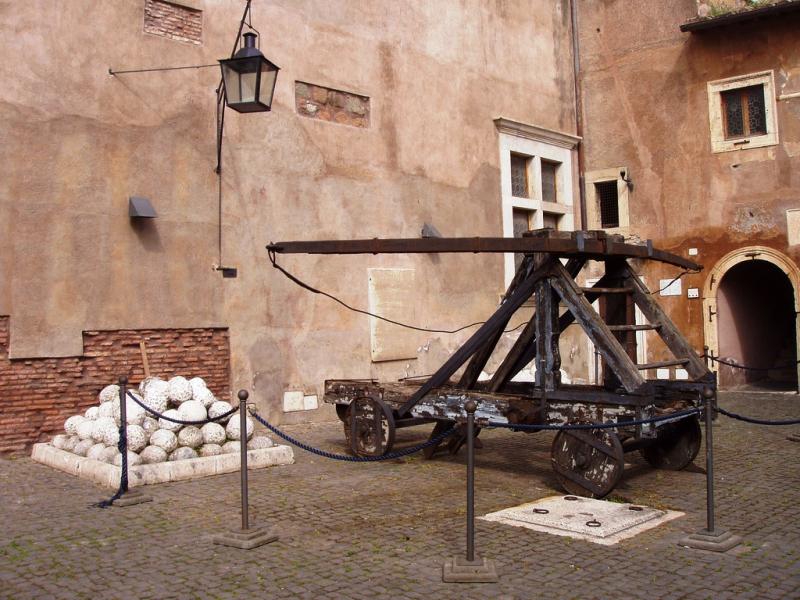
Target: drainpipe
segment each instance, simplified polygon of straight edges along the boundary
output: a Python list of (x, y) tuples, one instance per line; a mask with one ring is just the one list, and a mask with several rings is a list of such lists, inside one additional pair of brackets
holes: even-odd
[[(576, 126), (576, 135), (583, 138), (583, 130), (582, 99), (579, 45), (578, 13), (577, 0), (570, 0), (571, 24), (571, 36), (572, 46), (575, 104)], [(585, 191), (584, 158), (583, 140), (577, 144), (579, 180), (579, 201), (581, 229), (587, 229), (587, 213)]]

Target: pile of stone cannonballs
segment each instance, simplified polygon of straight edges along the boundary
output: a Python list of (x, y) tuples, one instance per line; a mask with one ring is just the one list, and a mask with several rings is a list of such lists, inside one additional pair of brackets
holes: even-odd
[[(131, 399), (126, 398), (128, 465), (146, 464), (240, 452), (241, 434), (239, 411), (224, 419), (199, 425), (184, 425), (161, 418), (156, 418)], [(69, 417), (64, 424), (65, 434), (56, 435), (51, 442), (54, 447), (82, 456), (121, 466), (121, 454), (118, 449), (120, 417), (119, 385), (113, 384), (103, 388), (99, 395), (99, 405), (90, 407), (84, 414)], [(150, 409), (167, 417), (184, 421), (203, 421), (229, 412), (233, 408), (230, 403), (217, 399), (200, 377), (188, 378), (177, 376), (166, 381), (158, 378), (149, 378), (142, 381), (137, 392), (132, 386), (128, 391)], [(246, 421), (247, 449), (269, 448), (274, 444), (266, 435), (254, 435), (254, 423), (248, 414)]]

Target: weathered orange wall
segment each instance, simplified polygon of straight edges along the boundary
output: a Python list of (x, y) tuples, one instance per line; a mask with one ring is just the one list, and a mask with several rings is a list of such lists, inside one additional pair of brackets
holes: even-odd
[[(626, 166), (635, 186), (630, 199), (631, 234), (653, 239), (658, 247), (687, 257), (689, 248), (699, 249), (695, 259), (706, 267), (703, 273), (683, 277), (683, 297), (659, 297), (661, 303), (700, 352), (704, 344), (702, 299), (686, 299), (687, 287), (703, 288), (710, 269), (728, 252), (750, 245), (774, 247), (796, 261), (800, 260), (800, 246), (787, 246), (786, 208), (800, 208), (800, 98), (776, 102), (780, 144), (772, 147), (740, 150), (715, 154), (711, 152), (706, 82), (771, 69), (775, 72), (776, 95), (800, 92), (800, 13), (692, 34), (680, 32), (679, 25), (697, 16), (695, 0), (656, 2), (649, 0), (579, 1), (583, 107), (585, 118), (584, 144), (587, 170)], [(670, 279), (678, 274), (674, 268), (644, 267), (651, 289), (662, 279)]]

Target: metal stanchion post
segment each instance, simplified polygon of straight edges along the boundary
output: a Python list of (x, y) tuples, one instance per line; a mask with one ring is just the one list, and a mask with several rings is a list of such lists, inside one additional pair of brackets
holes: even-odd
[(467, 512), (467, 522), (466, 559), (455, 557), (448, 559), (443, 566), (443, 582), (498, 582), (498, 577), (494, 561), (484, 558), (475, 559), (474, 538), (474, 467), (475, 433), (474, 416), (477, 409), (477, 403), (470, 399), (465, 404), (464, 408), (467, 414)]
[(127, 376), (120, 376), (118, 382), (119, 387), (120, 419), (120, 426), (119, 431), (120, 437), (119, 444), (119, 448), (121, 455), (121, 480), (119, 492), (121, 496), (112, 502), (112, 506), (122, 507), (134, 505), (152, 501), (152, 497), (144, 495), (140, 490), (129, 490), (127, 443), (127, 390), (128, 380)]
[(716, 395), (715, 390), (710, 387), (705, 387), (702, 392), (705, 410), (706, 448), (706, 469), (707, 503), (706, 528), (684, 538), (679, 544), (686, 547), (721, 552), (726, 552), (741, 543), (741, 537), (733, 534), (729, 530), (716, 530), (715, 519), (714, 491), (713, 425), (715, 400)]
[(240, 454), (241, 458), (240, 467), (241, 501), (241, 529), (234, 530), (213, 537), (213, 543), (243, 549), (252, 549), (275, 541), (279, 538), (264, 526), (250, 526), (249, 513), (247, 454), (247, 400), (250, 394), (245, 390), (238, 391), (240, 427)]

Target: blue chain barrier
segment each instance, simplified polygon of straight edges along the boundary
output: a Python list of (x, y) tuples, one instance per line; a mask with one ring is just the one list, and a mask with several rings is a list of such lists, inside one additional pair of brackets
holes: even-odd
[(351, 462), (375, 462), (396, 459), (413, 454), (431, 446), (437, 445), (456, 431), (454, 426), (423, 443), (413, 447), (389, 453), (379, 456), (368, 456), (364, 457), (347, 455), (334, 453), (319, 449), (304, 443), (283, 432), (260, 416), (257, 412), (252, 412), (252, 416), (260, 423), (275, 434), (290, 443), (306, 451), (322, 457), (337, 460)]
[(724, 416), (745, 422), (762, 425), (776, 426), (795, 425), (800, 424), (800, 419), (780, 420), (768, 420), (749, 417), (728, 411), (720, 407), (717, 407), (717, 411)]

